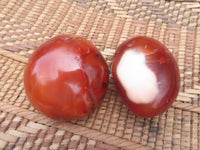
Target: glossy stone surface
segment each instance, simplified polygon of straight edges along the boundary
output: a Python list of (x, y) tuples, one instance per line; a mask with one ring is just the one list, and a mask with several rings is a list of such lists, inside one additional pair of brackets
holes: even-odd
[(68, 35), (61, 35), (49, 40), (38, 48), (33, 54), (29, 60), (26, 66), (24, 73), (24, 84), (26, 93), (28, 98), (33, 106), (40, 111), (49, 117), (56, 119), (69, 120), (78, 119), (85, 116), (89, 114), (97, 108), (100, 104), (106, 92), (109, 78), (109, 70), (105, 60), (95, 46), (90, 42), (83, 38), (78, 36)]
[(179, 91), (180, 83), (180, 76), (178, 66), (173, 56), (165, 46), (156, 40), (148, 37), (140, 36), (141, 37), (136, 37), (126, 41), (119, 46), (117, 50), (113, 59), (112, 72), (115, 85), (122, 99), (127, 106), (132, 112), (138, 116), (145, 117), (152, 117), (160, 114), (166, 111), (172, 104), (176, 98)]

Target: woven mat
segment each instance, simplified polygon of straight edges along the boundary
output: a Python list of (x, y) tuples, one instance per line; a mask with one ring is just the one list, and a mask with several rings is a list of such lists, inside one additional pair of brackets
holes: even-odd
[[(75, 149), (99, 150), (138, 149), (191, 149), (196, 150), (200, 149), (200, 101), (200, 7), (199, 2), (180, 2), (160, 0), (64, 0), (51, 0), (47, 1), (37, 0), (1, 0), (0, 3), (0, 149)], [(28, 58), (39, 45), (48, 39), (59, 34), (65, 34), (67, 33), (80, 35), (92, 41), (99, 49), (106, 59), (110, 67), (113, 55), (118, 45), (127, 39), (136, 35), (144, 35), (152, 37), (160, 41), (166, 45), (173, 54), (179, 65), (181, 76), (181, 85), (180, 92), (174, 104), (168, 111), (161, 115), (156, 117), (146, 119), (137, 117), (128, 110), (119, 97), (113, 84), (112, 76), (110, 76), (109, 88), (102, 104), (94, 113), (83, 119), (69, 122), (52, 120), (42, 115), (31, 106), (25, 95), (23, 84), (23, 70)]]

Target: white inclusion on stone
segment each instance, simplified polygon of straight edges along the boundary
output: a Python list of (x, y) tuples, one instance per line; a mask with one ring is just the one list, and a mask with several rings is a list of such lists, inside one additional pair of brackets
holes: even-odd
[(125, 90), (128, 97), (132, 102), (137, 103), (149, 103), (153, 101), (157, 95), (158, 93), (157, 79), (155, 73), (151, 71), (148, 67), (145, 62), (145, 55), (142, 53), (140, 53), (130, 49), (125, 52), (122, 56), (120, 61), (118, 64), (117, 68), (117, 72), (118, 78)]

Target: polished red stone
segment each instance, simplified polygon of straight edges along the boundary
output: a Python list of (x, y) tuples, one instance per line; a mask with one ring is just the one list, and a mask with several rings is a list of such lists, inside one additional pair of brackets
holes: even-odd
[(67, 120), (78, 119), (85, 116), (89, 114), (97, 108), (100, 104), (106, 92), (108, 83), (109, 74), (109, 70), (105, 60), (95, 46), (90, 42), (83, 38), (78, 36), (66, 35), (61, 35), (49, 40), (38, 48), (29, 60), (24, 73), (24, 80), (25, 90), (28, 98), (33, 106), (40, 111), (49, 117), (56, 119), (62, 119)]
[[(176, 98), (179, 90), (180, 84), (180, 76), (178, 66), (173, 56), (164, 45), (159, 42), (158, 41), (148, 37), (140, 36), (141, 37), (136, 37), (126, 41), (119, 46), (117, 50), (113, 59), (112, 73), (115, 85), (122, 99), (127, 106), (132, 112), (138, 116), (145, 117), (152, 117), (160, 114), (166, 111), (172, 104)], [(155, 73), (157, 80), (159, 92), (155, 98), (151, 103), (135, 103), (131, 101), (128, 97), (124, 88), (120, 82), (118, 78), (117, 72), (116, 72), (118, 64), (121, 58), (124, 53), (125, 52), (131, 49), (138, 52), (145, 54), (145, 62), (148, 67)]]

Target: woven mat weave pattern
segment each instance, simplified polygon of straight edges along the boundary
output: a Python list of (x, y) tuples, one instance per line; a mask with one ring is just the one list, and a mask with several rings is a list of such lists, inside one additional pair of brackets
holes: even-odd
[[(176, 149), (200, 149), (200, 115), (200, 41), (200, 2), (180, 2), (160, 0), (51, 0), (47, 1), (37, 0), (1, 0), (0, 3), (0, 149), (37, 149), (41, 148), (60, 149), (78, 149), (99, 150), (108, 149), (112, 150), (125, 149)], [(23, 70), (28, 58), (40, 44), (48, 39), (57, 35), (66, 33), (81, 35), (94, 43), (104, 56), (110, 68), (111, 66), (113, 55), (118, 45), (127, 39), (137, 35), (143, 35), (153, 37), (166, 45), (172, 53), (177, 61), (180, 69), (181, 81), (181, 88), (178, 96), (172, 107), (166, 112), (159, 116), (147, 119), (138, 117), (131, 113), (123, 103), (120, 98), (115, 89), (111, 74), (108, 91), (100, 107), (91, 115), (82, 119), (69, 122), (51, 120), (41, 114), (32, 107), (26, 97), (23, 85)]]

